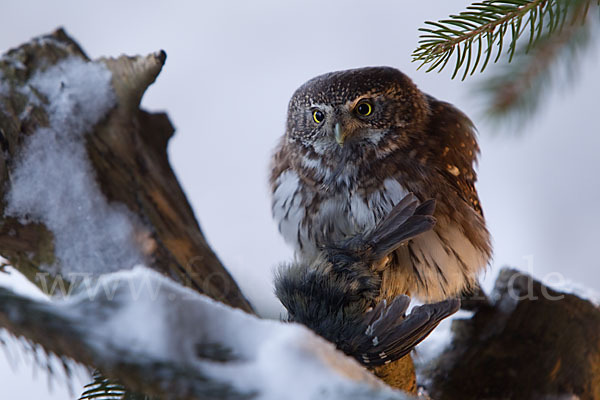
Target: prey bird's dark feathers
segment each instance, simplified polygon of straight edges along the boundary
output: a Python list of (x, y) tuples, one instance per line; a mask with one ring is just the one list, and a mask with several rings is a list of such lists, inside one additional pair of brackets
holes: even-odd
[(368, 313), (366, 317), (373, 321), (366, 327), (365, 336), (371, 338), (371, 342), (363, 343), (361, 347), (360, 360), (364, 365), (377, 366), (392, 362), (406, 355), (435, 329), (442, 320), (458, 311), (461, 302), (457, 299), (451, 299), (437, 303), (416, 306), (408, 316), (404, 315), (410, 303), (410, 297), (401, 294), (388, 305), (386, 299), (379, 303), (376, 308)]
[(304, 324), (362, 363), (373, 367), (394, 361), (404, 356), (433, 330), (440, 321), (457, 310), (460, 302), (454, 299), (416, 307), (410, 315), (404, 316), (410, 301), (408, 296), (400, 295), (390, 301), (384, 300), (377, 302), (381, 289), (381, 277), (374, 265), (411, 239), (432, 229), (436, 221), (432, 215), (436, 204), (432, 199), (420, 204), (414, 195), (410, 194), (404, 198), (373, 228), (342, 241), (324, 246), (311, 264), (300, 261), (280, 269), (275, 281), (276, 294), (288, 311), (290, 320)]

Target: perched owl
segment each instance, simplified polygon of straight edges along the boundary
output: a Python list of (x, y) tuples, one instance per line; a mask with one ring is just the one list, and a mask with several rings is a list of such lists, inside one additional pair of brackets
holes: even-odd
[(479, 150), (472, 122), (456, 108), (421, 92), (408, 77), (396, 69), (387, 67), (369, 67), (325, 74), (309, 80), (296, 91), (289, 103), (286, 130), (273, 156), (271, 178), (273, 216), (285, 240), (294, 247), (298, 259), (311, 263), (326, 243), (341, 241), (373, 227), (403, 198), (412, 191), (420, 201), (431, 198), (436, 200), (435, 216), (437, 223), (432, 230), (412, 239), (372, 267), (381, 273), (381, 298), (393, 299), (400, 294), (409, 294), (427, 302), (436, 301), (458, 295), (476, 284), (478, 274), (488, 263), (492, 253), (490, 240), (475, 187), (476, 175), (474, 168)]

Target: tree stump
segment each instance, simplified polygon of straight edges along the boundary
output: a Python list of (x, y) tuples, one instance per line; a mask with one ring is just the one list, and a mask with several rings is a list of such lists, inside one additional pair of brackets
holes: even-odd
[[(147, 112), (138, 108), (143, 94), (154, 81), (167, 58), (163, 51), (147, 56), (110, 58), (90, 61), (83, 50), (61, 28), (52, 34), (35, 39), (5, 54), (0, 60), (0, 142), (3, 151), (0, 155), (0, 198), (0, 253), (16, 268), (36, 284), (54, 295), (58, 286), (48, 285), (47, 278), (54, 280), (61, 275), (63, 260), (57, 259), (54, 233), (39, 221), (6, 215), (6, 195), (13, 183), (13, 170), (20, 157), (26, 139), (41, 128), (48, 127), (51, 116), (44, 110), (45, 100), (29, 83), (29, 79), (62, 61), (76, 59), (105, 66), (112, 74), (112, 85), (116, 99), (115, 106), (85, 136), (85, 146), (97, 184), (110, 206), (126, 208), (125, 213), (132, 216), (135, 241), (144, 263), (181, 283), (225, 303), (252, 313), (252, 308), (233, 279), (207, 244), (188, 202), (169, 165), (166, 148), (174, 130), (166, 114)], [(68, 284), (74, 284), (67, 273), (63, 275)], [(129, 268), (133, 265), (123, 265), (119, 268)]]
[(453, 321), (453, 340), (449, 348), (426, 369), (425, 374), (432, 381), (428, 388), (433, 399), (600, 399), (600, 309), (589, 301), (580, 298), (572, 294), (562, 293), (547, 287), (527, 275), (515, 270), (506, 269), (501, 271), (496, 283), (493, 295), (494, 306), (480, 309), (471, 319)]

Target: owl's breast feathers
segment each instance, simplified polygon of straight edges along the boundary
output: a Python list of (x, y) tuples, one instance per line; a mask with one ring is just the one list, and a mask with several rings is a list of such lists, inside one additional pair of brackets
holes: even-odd
[(438, 222), (434, 229), (414, 239), (406, 246), (401, 247), (383, 272), (382, 297), (389, 298), (408, 292), (425, 300), (437, 300), (456, 295), (475, 283), (477, 274), (486, 266), (491, 256), (490, 240), (475, 187), (476, 174), (473, 168), (479, 151), (472, 123), (464, 114), (451, 105), (427, 96), (428, 108), (428, 120), (421, 135), (414, 135), (408, 144), (404, 135), (396, 143), (394, 135), (389, 135), (374, 147), (367, 147), (344, 159), (343, 166), (335, 159), (320, 155), (308, 146), (283, 138), (273, 158), (271, 179), (273, 215), (285, 240), (294, 246), (299, 257), (309, 259), (315, 256), (319, 247), (326, 241), (339, 240), (374, 226), (383, 217), (409, 192), (413, 192), (421, 201), (431, 198), (438, 200), (435, 215)]

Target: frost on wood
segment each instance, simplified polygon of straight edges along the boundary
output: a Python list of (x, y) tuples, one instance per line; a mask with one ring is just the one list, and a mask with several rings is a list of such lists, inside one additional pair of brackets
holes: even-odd
[(134, 241), (134, 216), (122, 205), (108, 203), (96, 183), (94, 171), (86, 152), (84, 136), (115, 106), (116, 99), (111, 84), (111, 73), (104, 65), (88, 62), (79, 58), (71, 57), (63, 60), (43, 71), (39, 71), (19, 90), (28, 97), (30, 103), (42, 106), (48, 116), (48, 126), (39, 128), (24, 140), (23, 147), (15, 163), (11, 176), (11, 184), (6, 195), (7, 203), (5, 215), (18, 217), (24, 224), (29, 221), (40, 222), (53, 232), (56, 259), (60, 264), (60, 270), (54, 265), (40, 266), (55, 274), (60, 272), (68, 277), (74, 273), (90, 273), (97, 274), (131, 267), (144, 260)]
[(165, 53), (161, 52), (144, 57), (125, 57), (90, 61), (76, 43), (60, 30), (8, 52), (0, 58), (0, 177), (0, 253), (16, 268), (41, 287), (52, 291), (58, 275), (71, 285), (92, 275), (129, 268), (142, 262), (183, 284), (229, 304), (251, 312), (250, 306), (229, 274), (223, 267), (204, 239), (190, 206), (169, 165), (165, 147), (174, 130), (165, 114), (151, 114), (139, 109), (139, 103), (146, 89), (158, 75), (165, 61)]
[(385, 386), (353, 359), (335, 350), (334, 345), (323, 340), (302, 325), (264, 320), (210, 299), (178, 284), (149, 269), (140, 266), (128, 271), (123, 271), (104, 276), (91, 288), (65, 300), (49, 302), (40, 302), (19, 296), (8, 290), (0, 288), (0, 325), (43, 346), (46, 351), (69, 357), (81, 363), (99, 368), (104, 375), (118, 379), (131, 389), (168, 398), (186, 399), (207, 398), (231, 399), (252, 398), (269, 400), (292, 399), (404, 399), (408, 397)]

